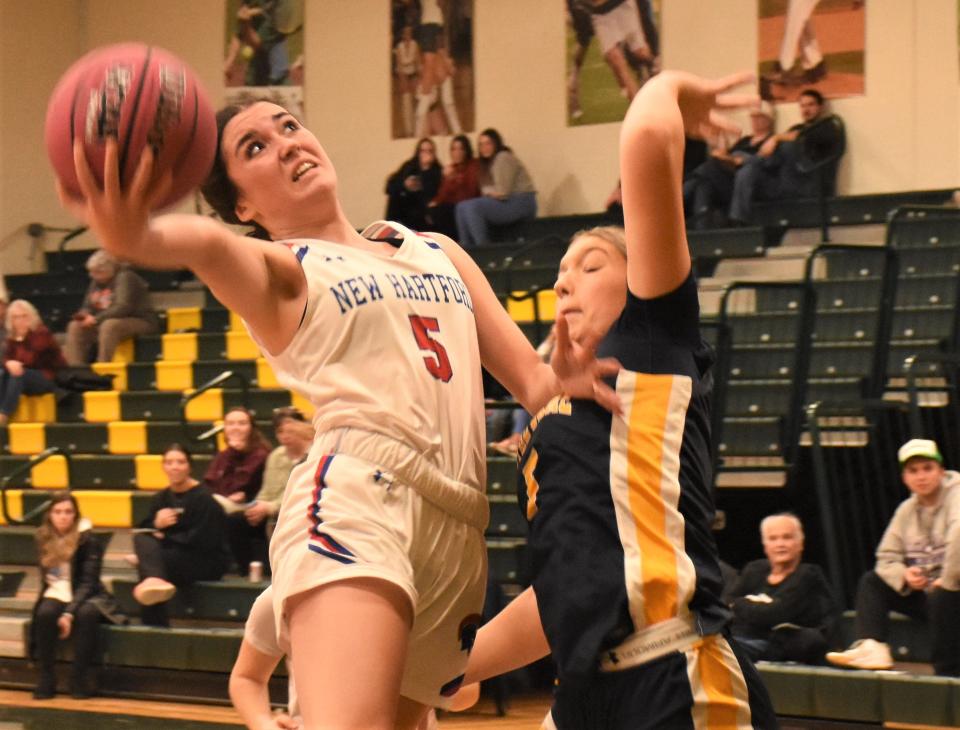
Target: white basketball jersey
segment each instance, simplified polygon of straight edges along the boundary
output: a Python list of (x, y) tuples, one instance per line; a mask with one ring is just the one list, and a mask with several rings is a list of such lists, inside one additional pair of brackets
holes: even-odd
[(472, 301), (456, 268), (438, 244), (397, 224), (380, 222), (370, 225), (362, 234), (369, 239), (403, 238), (403, 242), (392, 256), (320, 240), (283, 241), (298, 255), (308, 283), (308, 301), (302, 324), (286, 350), (278, 356), (265, 355), (282, 384), (305, 395), (317, 409), (313, 422), (318, 433), (345, 426), (384, 434), (414, 448), (449, 477), (483, 491), (485, 487), (485, 423), (479, 351)]

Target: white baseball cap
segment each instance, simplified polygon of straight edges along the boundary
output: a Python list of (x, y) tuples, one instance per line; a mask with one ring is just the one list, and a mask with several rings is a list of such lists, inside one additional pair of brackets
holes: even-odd
[(905, 465), (908, 460), (915, 457), (920, 457), (934, 460), (942, 464), (943, 460), (935, 441), (924, 439), (911, 439), (902, 446), (898, 452), (898, 460), (901, 466)]

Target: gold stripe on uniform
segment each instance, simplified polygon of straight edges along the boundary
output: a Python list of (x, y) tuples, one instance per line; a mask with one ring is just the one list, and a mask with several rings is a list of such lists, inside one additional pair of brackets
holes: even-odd
[(727, 730), (737, 728), (751, 728), (752, 724), (747, 686), (738, 662), (727, 640), (721, 634), (707, 637), (697, 646), (687, 652), (687, 669), (693, 697), (692, 719), (697, 730)]
[(616, 385), (626, 417), (613, 419), (611, 431), (611, 489), (625, 561), (625, 583), (630, 611), (636, 630), (686, 613), (695, 585), (695, 569), (685, 550), (683, 518), (678, 509), (680, 490), (679, 480), (680, 452), (692, 385), (691, 379), (684, 376), (646, 374), (621, 371)]

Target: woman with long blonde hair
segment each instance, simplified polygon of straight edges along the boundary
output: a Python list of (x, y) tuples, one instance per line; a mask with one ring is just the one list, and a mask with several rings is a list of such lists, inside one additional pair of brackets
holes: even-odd
[(82, 518), (76, 498), (68, 490), (54, 493), (36, 534), (41, 586), (33, 612), (32, 633), (33, 654), (39, 665), (39, 680), (33, 694), (36, 699), (52, 699), (56, 690), (55, 664), (57, 639), (74, 638), (74, 658), (70, 693), (76, 698), (85, 698), (95, 694), (96, 680), (90, 666), (96, 651), (99, 624), (103, 618), (119, 624), (125, 621), (117, 612), (115, 600), (105, 589), (100, 578), (104, 550), (90, 532), (91, 522)]

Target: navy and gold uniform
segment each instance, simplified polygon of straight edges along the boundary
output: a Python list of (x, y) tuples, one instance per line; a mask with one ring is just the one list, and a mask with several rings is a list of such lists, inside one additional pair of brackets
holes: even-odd
[(623, 367), (615, 382), (623, 413), (615, 417), (592, 401), (555, 399), (534, 418), (520, 443), (519, 499), (530, 523), (533, 582), (543, 626), (558, 667), (559, 685), (552, 714), (557, 728), (773, 728), (777, 724), (758, 676), (749, 661), (741, 661), (723, 635), (730, 615), (720, 599), (721, 577), (711, 526), (714, 510), (711, 492), (710, 415), (712, 349), (700, 337), (696, 283), (692, 273), (678, 289), (657, 299), (641, 300), (628, 292), (626, 306), (598, 348), (597, 357), (616, 357)]

